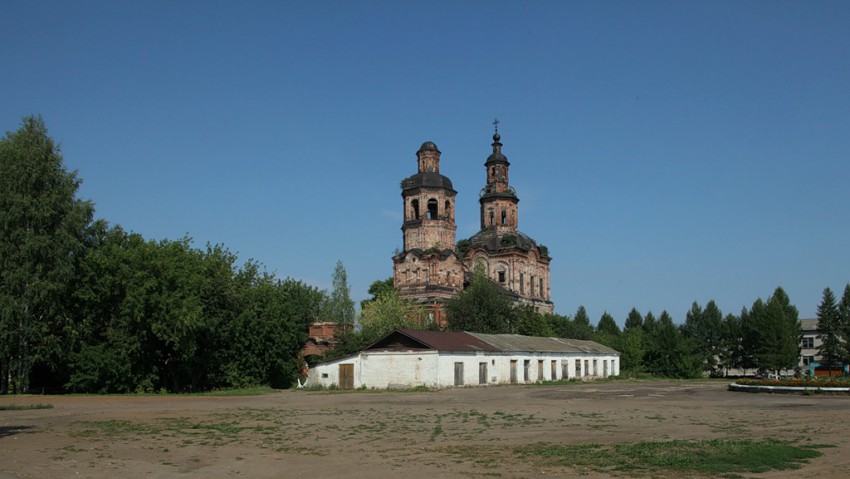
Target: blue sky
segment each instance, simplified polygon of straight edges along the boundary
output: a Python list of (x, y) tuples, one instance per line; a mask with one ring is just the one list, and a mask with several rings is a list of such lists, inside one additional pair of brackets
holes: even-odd
[(478, 192), (483, 185), (494, 117), (500, 118), (503, 150), (512, 163), (511, 180), (520, 197), (519, 229), (548, 246), (552, 255), (552, 298), (558, 313), (571, 314), (583, 303), (594, 323), (606, 309), (622, 324), (630, 308), (658, 313), (665, 308), (680, 322), (693, 301), (715, 300), (724, 312), (736, 312), (782, 285), (804, 317), (813, 317), (825, 286), (840, 292), (850, 280), (850, 181), (850, 3), (837, 1), (503, 2), (250, 2), (9, 1), (0, 16), (0, 130), (16, 130), (23, 115), (42, 114), (52, 136), (60, 142), (67, 166), (84, 179), (79, 196), (95, 201), (98, 216), (154, 239), (193, 237), (197, 246), (221, 242), (244, 259), (255, 258), (273, 272), (328, 289), (336, 260), (344, 261), (355, 298), (362, 300), (371, 281), (392, 276), (392, 251), (402, 245), (400, 180), (416, 171), (415, 151), (424, 140), (435, 141), (443, 153), (441, 168), (457, 188), (458, 240), (478, 230)]

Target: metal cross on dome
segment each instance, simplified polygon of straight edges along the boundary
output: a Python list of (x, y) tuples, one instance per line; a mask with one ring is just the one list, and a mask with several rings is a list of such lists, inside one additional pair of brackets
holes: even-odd
[(494, 125), (495, 133), (498, 133), (498, 126), (500, 122), (499, 121), (496, 117), (492, 123)]

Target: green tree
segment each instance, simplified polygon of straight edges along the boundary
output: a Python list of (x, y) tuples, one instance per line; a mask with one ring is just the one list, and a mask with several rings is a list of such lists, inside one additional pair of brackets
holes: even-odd
[(574, 334), (573, 339), (588, 340), (592, 339), (594, 334), (594, 329), (590, 322), (589, 317), (583, 305), (579, 306), (573, 319)]
[(639, 373), (644, 371), (644, 357), (646, 353), (646, 346), (642, 329), (628, 329), (623, 332), (616, 348), (621, 352), (621, 370), (635, 373)]
[(350, 289), (347, 278), (347, 273), (341, 260), (336, 263), (332, 279), (332, 290), (324, 309), (324, 316), (326, 320), (334, 322), (344, 326), (344, 329), (349, 330), (354, 327), (355, 313), (354, 303), (350, 296)]
[(722, 323), (721, 334), (721, 345), (719, 353), (719, 365), (724, 368), (724, 375), (728, 375), (729, 369), (734, 369), (743, 368), (744, 358), (741, 318), (732, 314), (727, 314)]
[(617, 348), (620, 337), (620, 330), (613, 317), (607, 312), (607, 311), (601, 316), (597, 325), (594, 337), (597, 342), (613, 348)]
[(298, 369), (298, 352), (306, 339), (308, 324), (314, 320), (324, 299), (322, 292), (292, 280), (278, 281), (250, 260), (240, 269), (235, 268), (236, 256), (220, 246), (207, 246), (205, 250), (193, 249), (188, 238), (178, 241), (148, 241), (138, 234), (125, 232), (119, 227), (108, 228), (99, 221), (94, 225), (93, 242), (80, 266), (79, 284), (75, 291), (74, 306), (79, 321), (73, 331), (74, 347), (69, 364), (70, 374), (66, 386), (69, 391), (102, 393), (167, 390), (190, 391), (258, 384), (287, 388)]
[(818, 333), (821, 339), (821, 343), (817, 349), (818, 353), (821, 357), (822, 364), (828, 368), (831, 377), (833, 368), (842, 363), (844, 350), (840, 337), (840, 331), (841, 329), (839, 311), (834, 294), (828, 286), (823, 292), (822, 300), (817, 309), (818, 329)]
[(601, 317), (597, 325), (596, 332), (599, 334), (605, 334), (614, 336), (618, 336), (620, 333), (620, 329), (613, 318), (606, 310)]
[(542, 314), (538, 313), (532, 306), (522, 306), (515, 308), (516, 324), (515, 332), (520, 335), (543, 337), (553, 337), (554, 333), (547, 318)]
[(749, 357), (745, 362), (745, 367), (755, 367), (763, 371), (772, 371), (778, 374), (780, 370), (795, 368), (799, 361), (799, 344), (801, 336), (801, 328), (798, 317), (798, 312), (782, 288), (778, 287), (765, 304), (760, 298), (756, 300), (750, 310), (742, 312), (743, 343)]
[(697, 302), (693, 303), (691, 308), (687, 314), (683, 329), (685, 336), (693, 340), (703, 369), (713, 376), (718, 374), (717, 368), (722, 344), (722, 324), (723, 318), (722, 313), (713, 300), (710, 300), (704, 311)]
[(629, 313), (625, 322), (624, 329), (625, 331), (637, 329), (642, 329), (643, 323), (643, 318), (637, 309), (633, 307)]
[(575, 338), (575, 326), (572, 320), (567, 316), (556, 314), (546, 314), (544, 317), (553, 336), (561, 338)]
[(145, 361), (144, 353), (148, 351), (144, 332), (139, 329), (141, 324), (132, 321), (125, 307), (125, 300), (135, 277), (143, 277), (137, 259), (143, 255), (139, 252), (145, 247), (145, 239), (140, 235), (127, 233), (119, 227), (109, 228), (104, 221), (93, 224), (92, 243), (81, 263), (77, 286), (74, 292), (75, 314), (78, 320), (73, 331), (74, 345), (69, 360), (70, 375), (66, 385), (67, 389), (74, 392), (105, 393), (120, 393), (133, 392), (139, 386), (153, 389), (158, 377), (152, 371), (152, 366)]
[(647, 338), (646, 367), (649, 372), (658, 375), (677, 378), (688, 378), (697, 377), (700, 373), (699, 361), (694, 357), (692, 343), (682, 335), (680, 328), (676, 327), (668, 313), (663, 311)]
[(793, 369), (798, 366), (800, 358), (800, 344), (802, 336), (802, 331), (797, 308), (791, 304), (790, 299), (784, 289), (778, 286), (768, 302), (768, 309), (778, 327), (776, 332), (778, 337), (777, 352), (777, 362), (774, 369)]
[(845, 287), (842, 297), (838, 304), (839, 326), (845, 349), (844, 355), (844, 359), (847, 364), (850, 364), (850, 282)]
[[(80, 182), (75, 172), (66, 171), (58, 146), (49, 135), (41, 117), (25, 117), (19, 130), (7, 133), (0, 143), (0, 260), (3, 264), (0, 279), (0, 393), (21, 393), (29, 391), (34, 367), (44, 372), (43, 376), (49, 376), (67, 360), (66, 332), (74, 321), (68, 316), (67, 305), (78, 259), (84, 254), (84, 236), (93, 214), (92, 203), (76, 198)], [(42, 383), (45, 378), (39, 377), (35, 380)]]
[(455, 331), (466, 331), (484, 333), (515, 333), (516, 321), (516, 315), (511, 300), (500, 292), (499, 287), (486, 276), (482, 268), (477, 267), (469, 286), (454, 298), (447, 301), (446, 305), (448, 320), (448, 329)]
[(376, 300), (385, 293), (395, 291), (394, 282), (392, 277), (382, 280), (376, 280), (372, 282), (367, 292), (372, 296), (360, 302), (361, 312), (369, 302)]
[(627, 317), (624, 329), (615, 348), (621, 352), (621, 370), (636, 373), (642, 372), (644, 368), (645, 342), (643, 327), (644, 318), (636, 308), (632, 308)]
[(644, 334), (650, 334), (653, 330), (657, 323), (657, 321), (654, 315), (651, 311), (648, 311), (644, 318), (642, 326)]
[(436, 326), (428, 323), (428, 318), (423, 308), (409, 300), (400, 297), (395, 289), (389, 289), (379, 293), (377, 298), (368, 302), (361, 311), (360, 324), (361, 343), (370, 344), (386, 334), (398, 328), (421, 329), (432, 329)]
[(267, 274), (250, 271), (245, 274), (251, 280), (240, 286), (239, 301), (239, 313), (233, 320), (222, 325), (217, 337), (222, 344), (221, 355), (213, 365), (215, 374), (209, 381), (210, 387), (237, 387), (262, 384), (278, 388), (288, 388), (298, 374), (301, 363), (298, 357), (300, 349), (307, 339), (307, 329), (319, 312), (325, 296), (321, 291), (292, 279), (278, 280)]

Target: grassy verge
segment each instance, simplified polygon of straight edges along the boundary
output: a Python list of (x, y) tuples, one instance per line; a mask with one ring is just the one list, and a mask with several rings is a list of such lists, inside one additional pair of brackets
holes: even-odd
[(0, 411), (17, 410), (28, 410), (45, 409), (49, 409), (53, 408), (53, 404), (42, 404), (7, 404), (6, 405), (0, 404)]
[(279, 390), (266, 386), (255, 386), (253, 387), (217, 390), (197, 393), (190, 393), (187, 395), (200, 396), (255, 396), (273, 393)]
[(643, 474), (677, 473), (732, 477), (740, 473), (760, 473), (776, 470), (795, 469), (822, 454), (817, 449), (825, 446), (797, 446), (786, 442), (771, 440), (756, 441), (750, 440), (716, 440), (642, 442), (627, 444), (601, 445), (597, 444), (563, 445), (542, 442), (516, 448), (513, 452), (520, 459), (540, 467), (559, 466), (582, 470), (636, 472)]
[(801, 387), (819, 388), (830, 387), (850, 387), (850, 378), (837, 378), (824, 378), (802, 379), (793, 378), (783, 379), (760, 379), (742, 378), (735, 381), (736, 384), (744, 385), (763, 386), (778, 386)]
[(362, 387), (354, 389), (343, 390), (333, 385), (329, 387), (315, 385), (297, 389), (297, 391), (312, 392), (322, 392), (330, 394), (373, 393), (405, 393), (428, 392), (435, 392), (440, 389), (432, 388), (424, 386), (419, 386), (407, 388), (392, 388), (382, 389)]

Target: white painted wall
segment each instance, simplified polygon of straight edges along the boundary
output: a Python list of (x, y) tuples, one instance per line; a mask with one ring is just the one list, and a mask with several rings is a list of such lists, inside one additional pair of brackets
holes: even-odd
[[(479, 364), (486, 363), (486, 384), (510, 384), (511, 360), (516, 360), (517, 383), (535, 382), (541, 379), (538, 368), (542, 360), (542, 381), (563, 380), (563, 362), (567, 362), (567, 379), (613, 376), (619, 374), (619, 356), (603, 354), (528, 353), (522, 354), (494, 353), (479, 352), (475, 353), (440, 353), (436, 351), (421, 351), (417, 352), (363, 352), (358, 355), (320, 364), (310, 369), (308, 384), (328, 387), (339, 384), (339, 364), (354, 364), (354, 386), (380, 389), (391, 388), (407, 388), (419, 386), (434, 387), (451, 387), (455, 385), (455, 363), (461, 363), (463, 370), (463, 386), (479, 386)], [(528, 379), (524, 375), (526, 361), (528, 361)], [(580, 372), (576, 372), (576, 360), (579, 360)], [(555, 371), (552, 375), (552, 361), (555, 361)]]

